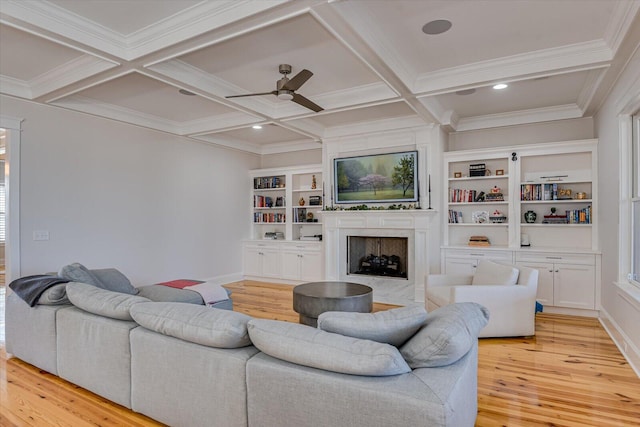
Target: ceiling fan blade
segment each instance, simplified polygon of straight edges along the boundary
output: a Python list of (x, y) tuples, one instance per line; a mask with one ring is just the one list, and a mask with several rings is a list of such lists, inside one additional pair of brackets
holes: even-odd
[(281, 89), (289, 90), (294, 91), (300, 88), (313, 74), (312, 72), (306, 69), (301, 70), (296, 76), (292, 77)]
[(229, 98), (246, 97), (252, 96), (271, 95), (277, 95), (277, 91), (270, 91), (272, 92), (257, 93), (247, 94), (237, 95), (225, 96), (225, 98)]
[(324, 110), (324, 109), (311, 101), (302, 95), (296, 94), (294, 92), (292, 101), (311, 110), (315, 111), (313, 112), (318, 112)]

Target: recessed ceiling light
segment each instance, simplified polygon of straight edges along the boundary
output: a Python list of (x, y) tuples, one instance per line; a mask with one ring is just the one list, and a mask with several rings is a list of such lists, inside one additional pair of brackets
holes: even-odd
[(441, 34), (447, 31), (452, 27), (452, 23), (447, 20), (441, 19), (439, 20), (434, 20), (427, 23), (422, 27), (422, 31), (426, 34), (431, 35), (436, 35)]
[(493, 89), (500, 90), (504, 89), (508, 87), (508, 85), (503, 83), (501, 83), (493, 86)]
[(253, 125), (252, 128), (257, 130), (262, 129), (262, 126), (260, 125)]
[(474, 88), (469, 88), (471, 89), (460, 90), (456, 91), (455, 94), (460, 95), (470, 95), (476, 92), (476, 89)]
[(178, 92), (183, 95), (190, 96), (195, 96), (196, 94), (185, 89), (179, 89), (179, 91)]

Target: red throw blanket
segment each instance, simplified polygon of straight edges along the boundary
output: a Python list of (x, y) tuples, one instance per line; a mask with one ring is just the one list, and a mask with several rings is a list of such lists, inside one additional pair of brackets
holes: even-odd
[(184, 279), (177, 279), (179, 280), (174, 280), (166, 282), (160, 283), (158, 283), (158, 285), (162, 285), (180, 289), (182, 289), (188, 286), (192, 286), (197, 284), (204, 283), (203, 281)]

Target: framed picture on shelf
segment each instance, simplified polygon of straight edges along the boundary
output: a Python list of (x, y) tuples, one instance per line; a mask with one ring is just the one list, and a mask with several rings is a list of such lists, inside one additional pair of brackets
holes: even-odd
[(454, 178), (460, 178), (462, 177), (462, 173), (460, 172), (454, 172)]
[(496, 169), (495, 173), (497, 177), (498, 176), (504, 175), (504, 170), (502, 169)]
[(489, 212), (487, 211), (476, 211), (472, 212), (472, 222), (478, 224), (482, 224), (489, 223)]

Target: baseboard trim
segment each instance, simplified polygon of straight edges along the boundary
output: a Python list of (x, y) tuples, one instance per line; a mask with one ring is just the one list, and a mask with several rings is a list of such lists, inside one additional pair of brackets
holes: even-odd
[(638, 377), (640, 378), (640, 352), (629, 338), (603, 307), (600, 311), (600, 316), (599, 320), (604, 328)]
[(558, 314), (576, 316), (598, 318), (600, 313), (596, 310), (577, 309), (561, 307), (547, 306), (545, 305), (543, 308), (543, 313)]
[(218, 276), (204, 279), (208, 282), (212, 282), (221, 285), (240, 281), (244, 279), (244, 277), (242, 273), (234, 273), (226, 275)]

